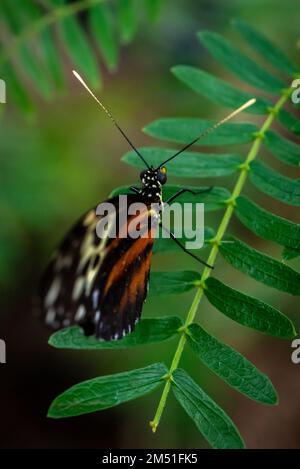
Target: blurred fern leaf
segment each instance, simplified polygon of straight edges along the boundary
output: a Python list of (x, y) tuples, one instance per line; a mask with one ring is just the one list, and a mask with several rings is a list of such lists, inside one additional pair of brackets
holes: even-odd
[[(63, 88), (65, 70), (64, 63), (64, 51), (68, 55), (73, 67), (78, 69), (89, 81), (94, 88), (98, 88), (101, 84), (101, 70), (99, 57), (97, 51), (99, 51), (106, 66), (110, 72), (115, 71), (118, 65), (121, 45), (132, 41), (142, 22), (136, 0), (76, 0), (72, 1), (62, 0), (24, 0), (21, 8), (16, 8), (15, 0), (3, 0), (0, 4), (1, 23), (0, 48), (0, 76), (7, 82), (7, 93), (20, 108), (26, 112), (32, 112), (33, 108), (29, 103), (32, 101), (30, 97), (35, 89), (45, 99), (50, 99), (57, 92)], [(141, 0), (148, 15), (149, 21), (156, 20), (165, 0)]]

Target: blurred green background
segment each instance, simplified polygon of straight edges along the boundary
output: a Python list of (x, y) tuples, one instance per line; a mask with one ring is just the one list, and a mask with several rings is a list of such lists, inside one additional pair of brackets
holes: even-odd
[[(157, 435), (151, 433), (148, 422), (153, 418), (161, 390), (141, 399), (104, 412), (61, 421), (52, 421), (46, 418), (47, 408), (55, 396), (77, 382), (92, 377), (145, 366), (158, 360), (170, 364), (177, 340), (127, 351), (94, 352), (60, 351), (47, 346), (49, 332), (37, 316), (34, 301), (38, 280), (54, 247), (70, 226), (81, 214), (107, 197), (113, 188), (138, 180), (136, 171), (120, 162), (120, 158), (128, 149), (125, 141), (72, 77), (70, 62), (65, 59), (65, 73), (68, 78), (67, 89), (48, 103), (39, 98), (33, 88), (36, 105), (36, 116), (28, 120), (12, 105), (8, 94), (0, 125), (0, 215), (0, 280), (1, 292), (0, 337), (7, 342), (7, 365), (1, 365), (0, 410), (1, 422), (0, 447), (38, 447), (183, 448), (207, 446), (194, 426), (171, 395)], [(150, 24), (140, 15), (136, 37), (131, 44), (122, 49), (118, 71), (112, 75), (104, 72), (104, 85), (100, 94), (137, 146), (159, 144), (141, 132), (142, 126), (159, 117), (185, 116), (208, 118), (219, 118), (227, 113), (226, 109), (213, 105), (185, 88), (168, 70), (175, 64), (200, 65), (235, 84), (234, 79), (216, 64), (197, 42), (195, 34), (200, 29), (210, 29), (225, 35), (247, 51), (237, 35), (230, 28), (230, 19), (236, 17), (244, 18), (274, 40), (299, 64), (299, 4), (293, 0), (240, 0), (220, 1), (166, 0), (159, 19)], [(300, 448), (300, 367), (291, 363), (291, 344), (264, 336), (237, 325), (203, 301), (197, 317), (212, 333), (244, 354), (271, 378), (279, 393), (280, 403), (278, 407), (265, 407), (251, 401), (232, 390), (201, 365), (187, 349), (184, 354), (182, 364), (202, 387), (230, 414), (250, 448)], [(299, 303), (294, 297), (277, 292), (249, 279), (218, 259), (216, 271), (218, 277), (242, 291), (266, 300), (286, 313), (300, 326)], [(144, 317), (159, 315), (178, 315), (185, 317), (191, 301), (192, 293), (174, 297), (149, 298), (142, 313)], [(198, 269), (197, 265), (184, 254), (155, 256), (153, 269)], [(249, 189), (255, 200), (282, 216), (300, 222), (299, 208), (284, 205)], [(234, 219), (230, 229), (255, 247), (280, 258), (280, 250), (274, 245), (257, 239)], [(209, 224), (216, 227), (222, 213), (218, 212), (209, 215)], [(218, 184), (231, 188), (235, 178), (218, 179)], [(260, 123), (262, 119), (248, 115), (239, 119)], [(285, 174), (296, 177), (295, 170), (284, 169)], [(283, 165), (272, 160), (273, 167), (282, 169)], [(299, 261), (290, 264), (299, 269)]]

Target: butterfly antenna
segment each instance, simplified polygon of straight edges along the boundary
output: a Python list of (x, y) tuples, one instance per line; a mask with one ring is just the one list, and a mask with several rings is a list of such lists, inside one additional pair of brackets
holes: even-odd
[(193, 145), (198, 141), (212, 132), (226, 122), (231, 119), (238, 114), (255, 103), (257, 99), (253, 98), (252, 98), (227, 116), (209, 128), (207, 129), (191, 142), (186, 145), (172, 156), (166, 160), (162, 163), (159, 165), (158, 170), (160, 168), (183, 152)]
[(111, 113), (95, 95), (91, 90), (83, 79), (76, 70), (71, 71), (74, 75), (99, 105), (116, 127), (131, 147), (135, 152), (141, 159), (147, 167), (149, 169), (151, 168), (150, 167), (147, 162), (139, 151), (133, 144), (119, 125), (116, 121)]

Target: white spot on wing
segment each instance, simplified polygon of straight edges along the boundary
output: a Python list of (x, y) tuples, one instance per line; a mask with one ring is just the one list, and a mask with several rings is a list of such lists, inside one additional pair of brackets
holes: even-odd
[(62, 270), (65, 266), (67, 268), (71, 267), (72, 263), (72, 256), (66, 256), (64, 257), (60, 255), (57, 259), (55, 267), (55, 270), (58, 271)]
[(95, 289), (97, 290), (94, 290), (92, 297), (93, 303), (93, 308), (96, 309), (98, 305), (99, 297), (99, 293), (100, 295), (99, 289)]
[(86, 226), (88, 226), (92, 224), (92, 223), (95, 219), (95, 214), (94, 210), (91, 210), (91, 211), (87, 213), (86, 217), (84, 219), (83, 224)]
[(85, 284), (85, 277), (81, 276), (77, 278), (74, 285), (72, 293), (72, 299), (73, 301), (77, 301), (81, 295), (83, 291)]
[(86, 314), (86, 309), (84, 305), (80, 305), (77, 310), (75, 315), (74, 320), (77, 322), (81, 321), (85, 316)]
[(51, 326), (55, 325), (55, 323), (56, 313), (54, 308), (50, 308), (47, 313), (46, 316), (45, 321), (47, 325), (51, 325)]
[(59, 277), (55, 277), (51, 285), (45, 298), (44, 304), (46, 308), (51, 307), (49, 306), (53, 305), (59, 294), (60, 289), (61, 285), (61, 278)]
[(95, 315), (94, 322), (96, 324), (99, 322), (100, 318), (101, 315), (100, 310), (98, 310)]

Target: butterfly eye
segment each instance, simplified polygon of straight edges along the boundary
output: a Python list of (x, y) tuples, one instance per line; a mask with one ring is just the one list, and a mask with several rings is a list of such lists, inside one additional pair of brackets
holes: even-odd
[(162, 185), (166, 183), (167, 179), (167, 171), (165, 167), (162, 167), (159, 171), (157, 175), (157, 178), (160, 183), (161, 185), (162, 183)]

